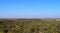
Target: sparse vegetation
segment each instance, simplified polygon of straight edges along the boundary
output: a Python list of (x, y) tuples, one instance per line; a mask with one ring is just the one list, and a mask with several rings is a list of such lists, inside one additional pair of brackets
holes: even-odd
[(27, 20), (23, 19), (19, 19), (17, 20), (0, 20), (0, 33), (60, 33), (60, 21), (52, 20), (47, 20), (35, 19), (28, 19), (30, 20), (26, 19)]

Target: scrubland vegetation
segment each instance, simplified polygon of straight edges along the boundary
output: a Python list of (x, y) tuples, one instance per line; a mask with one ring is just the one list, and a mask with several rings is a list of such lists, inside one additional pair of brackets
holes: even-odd
[(25, 19), (27, 20), (23, 19), (18, 19), (16, 20), (0, 20), (0, 33), (60, 33), (60, 21), (52, 20), (47, 20), (35, 19)]

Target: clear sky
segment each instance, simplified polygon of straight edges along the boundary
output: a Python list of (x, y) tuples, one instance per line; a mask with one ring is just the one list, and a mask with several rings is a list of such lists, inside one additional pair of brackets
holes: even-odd
[(0, 18), (60, 18), (60, 0), (0, 0)]

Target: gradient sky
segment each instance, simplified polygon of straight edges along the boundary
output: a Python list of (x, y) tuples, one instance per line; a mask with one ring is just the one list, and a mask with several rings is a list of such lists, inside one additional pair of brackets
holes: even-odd
[(60, 0), (0, 0), (0, 18), (60, 18)]

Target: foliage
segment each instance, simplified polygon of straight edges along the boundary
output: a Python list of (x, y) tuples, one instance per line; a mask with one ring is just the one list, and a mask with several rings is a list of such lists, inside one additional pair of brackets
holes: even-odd
[(0, 20), (0, 33), (60, 33), (60, 21), (52, 20), (43, 20), (39, 19), (41, 20), (38, 19), (34, 19), (36, 20), (32, 19), (31, 20), (25, 19), (27, 20), (24, 19), (20, 20), (22, 19), (18, 20)]

